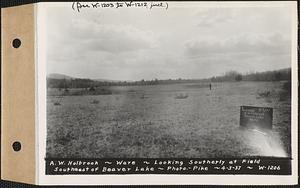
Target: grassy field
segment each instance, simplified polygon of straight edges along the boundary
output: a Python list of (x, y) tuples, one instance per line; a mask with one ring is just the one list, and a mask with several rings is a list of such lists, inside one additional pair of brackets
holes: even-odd
[[(47, 157), (101, 158), (108, 157), (124, 157), (128, 158), (141, 157), (149, 158), (166, 157), (170, 158), (177, 157), (188, 158), (225, 157), (260, 156), (290, 156), (291, 112), (290, 98), (283, 90), (283, 82), (230, 82), (226, 83), (212, 83), (212, 91), (207, 87), (197, 84), (180, 84), (166, 85), (110, 87), (111, 95), (91, 95), (63, 96), (47, 95)], [(273, 130), (265, 135), (254, 131), (239, 129), (240, 108), (243, 105), (266, 107), (274, 107)], [(50, 92), (55, 93), (54, 89)]]

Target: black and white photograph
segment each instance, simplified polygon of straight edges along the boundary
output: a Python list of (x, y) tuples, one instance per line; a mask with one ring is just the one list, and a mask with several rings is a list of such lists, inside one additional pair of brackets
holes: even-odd
[(292, 158), (291, 132), (292, 100), (292, 15), (290, 6), (268, 6), (264, 5), (247, 6), (241, 2), (236, 6), (224, 3), (204, 5), (196, 2), (122, 2), (72, 3), (65, 7), (47, 8), (46, 19), (47, 27), (46, 44), (46, 158), (101, 159), (117, 158), (128, 159), (141, 158), (145, 159), (164, 158), (198, 158), (203, 159), (257, 157)]

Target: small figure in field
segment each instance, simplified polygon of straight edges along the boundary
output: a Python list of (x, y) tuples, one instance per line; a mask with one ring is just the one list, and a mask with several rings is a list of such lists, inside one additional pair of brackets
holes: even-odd
[(210, 82), (209, 87), (211, 91), (211, 89), (212, 86)]

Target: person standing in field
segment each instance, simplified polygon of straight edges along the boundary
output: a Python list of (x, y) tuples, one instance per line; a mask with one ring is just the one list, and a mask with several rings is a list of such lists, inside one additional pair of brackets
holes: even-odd
[(209, 87), (211, 91), (211, 89), (212, 86), (210, 82)]

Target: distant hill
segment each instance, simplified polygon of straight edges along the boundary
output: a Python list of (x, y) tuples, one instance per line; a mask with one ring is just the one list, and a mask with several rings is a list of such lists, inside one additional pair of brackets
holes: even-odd
[(73, 77), (63, 74), (56, 73), (52, 73), (47, 76), (47, 87), (50, 88), (87, 88), (99, 86), (103, 86), (120, 85), (121, 82), (126, 83), (126, 81), (121, 81), (105, 79), (95, 79), (83, 78)]
[(69, 80), (74, 78), (63, 74), (56, 73), (52, 73), (48, 75), (47, 78), (52, 79), (64, 79)]
[[(50, 79), (64, 79), (68, 80), (75, 79), (86, 79), (88, 78), (83, 78), (73, 77), (63, 74), (56, 73), (52, 73), (48, 75), (47, 78)], [(103, 79), (88, 79), (91, 80), (101, 82), (120, 82), (119, 80), (115, 80)]]

